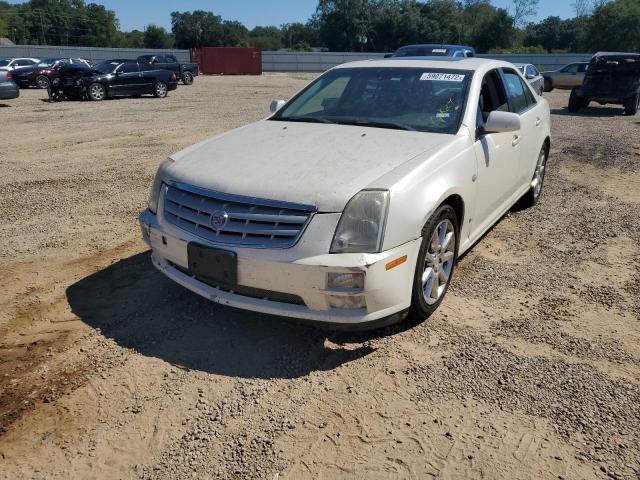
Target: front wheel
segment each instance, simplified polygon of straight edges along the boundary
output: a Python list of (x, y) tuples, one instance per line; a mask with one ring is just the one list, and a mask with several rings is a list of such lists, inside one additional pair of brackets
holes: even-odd
[(46, 89), (49, 88), (50, 84), (51, 83), (49, 78), (45, 75), (40, 75), (36, 78), (35, 82), (38, 88), (42, 89)]
[(192, 85), (194, 81), (194, 77), (192, 73), (188, 71), (184, 71), (182, 76), (183, 84), (186, 85)]
[(409, 316), (412, 321), (421, 322), (434, 313), (445, 297), (452, 277), (458, 250), (458, 220), (454, 209), (448, 205), (443, 205), (436, 210), (423, 229), (422, 242), (417, 261), (412, 291), (412, 302), (409, 312)]
[(640, 91), (633, 96), (627, 99), (624, 104), (626, 114), (631, 116), (635, 115), (640, 107)]
[(167, 84), (159, 81), (155, 83), (153, 92), (156, 97), (160, 98), (164, 98), (167, 96), (168, 92)]
[(545, 176), (548, 156), (548, 150), (546, 145), (544, 145), (539, 154), (536, 165), (530, 188), (522, 199), (522, 207), (527, 208), (534, 206), (538, 201), (540, 197)]
[(103, 101), (106, 97), (106, 90), (104, 86), (100, 83), (92, 83), (89, 87), (87, 91), (87, 95), (90, 100), (95, 101)]

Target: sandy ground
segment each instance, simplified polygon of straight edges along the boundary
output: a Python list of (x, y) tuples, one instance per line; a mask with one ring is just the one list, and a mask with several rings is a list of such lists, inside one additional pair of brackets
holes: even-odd
[(396, 328), (370, 335), (334, 334), (209, 303), (168, 280), (153, 270), (135, 218), (144, 207), (153, 171), (168, 154), (210, 136), (266, 116), (271, 98), (288, 98), (308, 81), (309, 76), (265, 75), (261, 77), (206, 77), (162, 100), (148, 98), (48, 105), (41, 90), (23, 91), (20, 99), (0, 105), (1, 133), (0, 226), (0, 478), (372, 478), (462, 478), (545, 479), (640, 478), (640, 136), (640, 116), (626, 117), (619, 108), (594, 107), (577, 116), (567, 114), (567, 92), (546, 94), (553, 107), (553, 144), (543, 199), (537, 208), (509, 213), (460, 263), (444, 306), (427, 322), (410, 329)]

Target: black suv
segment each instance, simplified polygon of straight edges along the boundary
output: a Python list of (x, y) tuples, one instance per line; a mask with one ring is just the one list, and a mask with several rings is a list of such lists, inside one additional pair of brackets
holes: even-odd
[(569, 112), (576, 112), (583, 108), (587, 107), (591, 100), (603, 105), (608, 104), (619, 104), (624, 106), (626, 115), (635, 115), (640, 107), (640, 53), (616, 53), (602, 52), (594, 55), (591, 60), (584, 79), (582, 86), (572, 89), (568, 106)]

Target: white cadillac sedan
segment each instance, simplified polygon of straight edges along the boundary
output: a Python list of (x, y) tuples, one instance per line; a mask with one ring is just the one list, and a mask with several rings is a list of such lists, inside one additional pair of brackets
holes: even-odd
[(550, 145), (550, 108), (511, 63), (476, 58), (363, 61), (342, 65), (326, 72), (287, 102), (273, 101), (271, 117), (210, 139), (173, 155), (161, 164), (151, 190), (148, 209), (139, 216), (144, 239), (151, 247), (154, 266), (177, 283), (213, 301), (239, 308), (349, 328), (378, 327), (410, 317), (422, 321), (435, 311), (447, 293), (458, 256), (469, 248), (519, 200), (533, 206), (540, 197)]

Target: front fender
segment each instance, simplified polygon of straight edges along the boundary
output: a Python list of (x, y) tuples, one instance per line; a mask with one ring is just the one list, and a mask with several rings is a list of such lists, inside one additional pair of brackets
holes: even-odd
[(383, 245), (384, 251), (422, 236), (422, 229), (436, 209), (450, 196), (457, 195), (462, 201), (465, 218), (459, 219), (460, 235), (461, 242), (468, 237), (468, 229), (467, 212), (475, 197), (475, 178), (478, 174), (472, 139), (467, 136), (455, 142), (429, 159), (415, 166), (390, 188), (390, 201)]

